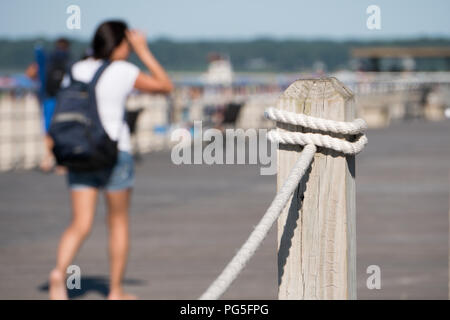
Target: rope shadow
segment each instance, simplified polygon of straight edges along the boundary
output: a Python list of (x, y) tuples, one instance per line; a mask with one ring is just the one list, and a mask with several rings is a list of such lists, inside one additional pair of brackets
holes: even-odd
[(310, 165), (307, 171), (306, 171), (294, 193), (288, 211), (287, 217), (282, 234), (278, 251), (278, 285), (280, 286), (286, 263), (289, 256), (289, 252), (292, 245), (292, 239), (294, 235), (294, 232), (297, 227), (297, 222), (299, 218), (299, 211), (302, 205), (306, 188), (306, 184), (309, 178), (311, 171), (311, 167)]
[[(290, 249), (292, 246), (292, 240), (294, 236), (294, 232), (297, 227), (299, 218), (301, 219), (299, 212), (303, 204), (304, 196), (306, 191), (306, 187), (312, 168), (312, 163), (300, 181), (298, 186), (295, 191), (292, 198), (283, 230), (278, 251), (278, 286), (280, 286), (282, 282), (282, 278), (284, 274), (284, 268), (286, 264)], [(345, 157), (347, 166), (352, 178), (355, 178), (355, 156), (351, 155), (345, 156), (340, 152), (330, 149), (318, 147), (316, 153), (320, 153), (326, 156), (330, 156), (333, 158)], [(281, 150), (297, 150), (298, 146), (292, 145), (280, 145)]]

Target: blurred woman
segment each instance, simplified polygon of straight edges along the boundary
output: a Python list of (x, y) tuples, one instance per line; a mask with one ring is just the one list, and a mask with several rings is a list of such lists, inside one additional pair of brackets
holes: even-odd
[[(118, 141), (119, 156), (113, 169), (88, 172), (68, 172), (68, 182), (71, 194), (72, 212), (72, 222), (63, 234), (58, 249), (56, 267), (50, 272), (50, 299), (67, 299), (66, 280), (66, 270), (73, 260), (78, 250), (90, 231), (93, 222), (99, 190), (104, 190), (108, 211), (110, 273), (110, 291), (107, 299), (131, 299), (136, 298), (123, 290), (122, 281), (125, 270), (129, 246), (128, 225), (128, 218), (131, 194), (134, 180), (134, 166), (131, 150), (129, 127), (124, 122), (125, 101), (129, 93), (134, 89), (150, 92), (169, 93), (173, 87), (168, 75), (149, 50), (144, 34), (138, 31), (128, 29), (123, 21), (108, 21), (101, 24), (97, 29), (92, 42), (93, 57), (85, 59), (74, 64), (71, 70), (74, 80), (89, 82), (106, 59), (112, 62), (103, 73), (97, 83), (96, 92), (98, 111), (103, 126), (111, 139)], [(126, 61), (132, 48), (151, 74), (143, 73), (134, 65)]]
[[(40, 81), (40, 87), (38, 93), (38, 97), (42, 108), (44, 128), (45, 134), (44, 138), (45, 152), (40, 165), (40, 169), (44, 172), (49, 172), (53, 169), (55, 162), (52, 152), (52, 140), (48, 133), (52, 117), (55, 109), (56, 101), (56, 96), (59, 90), (65, 73), (71, 62), (70, 53), (70, 41), (65, 38), (60, 38), (55, 41), (53, 51), (46, 53), (42, 47), (38, 45), (35, 49), (35, 56), (36, 62), (32, 63), (26, 70), (25, 74), (31, 79)], [(56, 167), (56, 173), (61, 174), (65, 172), (62, 167)]]

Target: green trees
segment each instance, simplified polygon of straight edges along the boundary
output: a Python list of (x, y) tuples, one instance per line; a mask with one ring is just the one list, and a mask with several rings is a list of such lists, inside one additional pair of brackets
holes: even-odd
[[(209, 52), (216, 52), (228, 55), (236, 71), (289, 72), (297, 72), (305, 70), (311, 70), (316, 62), (322, 62), (329, 72), (342, 67), (344, 68), (349, 66), (351, 48), (363, 46), (450, 46), (450, 39), (420, 39), (381, 41), (353, 41), (309, 40), (289, 39), (281, 40), (266, 38), (261, 38), (245, 41), (202, 40), (196, 41), (177, 41), (161, 38), (150, 42), (150, 48), (165, 67), (172, 71), (205, 71), (208, 63), (207, 58)], [(49, 49), (52, 47), (52, 41), (45, 39), (12, 40), (0, 39), (0, 72), (4, 73), (12, 71), (19, 72), (24, 70), (29, 63), (33, 61), (33, 48), (38, 43)], [(87, 41), (72, 40), (72, 55), (75, 60), (79, 59), (89, 44)], [(132, 56), (131, 61), (138, 62)]]

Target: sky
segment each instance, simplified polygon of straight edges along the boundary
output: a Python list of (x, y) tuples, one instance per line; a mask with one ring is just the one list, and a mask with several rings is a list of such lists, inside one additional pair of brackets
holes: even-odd
[[(0, 38), (20, 39), (41, 36), (54, 38), (62, 35), (80, 39), (90, 39), (99, 22), (113, 18), (125, 19), (131, 27), (143, 30), (150, 39), (165, 37), (177, 40), (211, 40), (216, 39), (227, 40), (240, 39), (244, 40), (259, 37), (309, 39), (378, 39), (408, 38), (421, 36), (434, 37), (441, 36), (450, 38), (450, 0), (299, 0), (165, 0), (161, 1), (147, 0), (0, 0)], [(381, 30), (369, 30), (365, 24), (369, 16), (365, 11), (369, 5), (376, 5), (380, 7)], [(80, 29), (69, 29), (65, 24), (70, 15), (66, 11), (70, 5), (78, 5), (81, 11)]]

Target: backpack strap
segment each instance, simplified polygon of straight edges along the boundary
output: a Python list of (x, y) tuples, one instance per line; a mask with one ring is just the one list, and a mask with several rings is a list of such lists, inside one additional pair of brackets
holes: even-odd
[[(89, 96), (90, 104), (89, 102), (91, 116), (93, 120), (101, 125), (101, 120), (98, 111), (98, 109), (96, 97), (96, 85), (100, 77), (104, 71), (108, 66), (111, 62), (109, 60), (105, 60), (95, 73), (91, 81), (89, 82), (88, 87)], [(103, 125), (102, 128), (104, 130)]]
[(72, 72), (72, 68), (74, 64), (75, 63), (72, 63), (67, 67), (66, 74), (69, 78), (70, 79), (70, 83), (71, 83), (75, 82), (75, 78), (74, 80)]
[(95, 88), (95, 87), (100, 77), (104, 71), (109, 65), (111, 63), (109, 60), (105, 60), (101, 66), (99, 68), (94, 75), (94, 76), (89, 84), (89, 86), (90, 90), (96, 89)]
[[(93, 109), (92, 111), (94, 116), (100, 125), (102, 125), (103, 130), (106, 134), (106, 132), (103, 126), (98, 112), (98, 108), (96, 101), (96, 95), (95, 88), (98, 81), (100, 77), (106, 68), (110, 65), (111, 61), (109, 60), (105, 60), (101, 66), (97, 70), (89, 84), (90, 97), (91, 101), (90, 105), (93, 106), (97, 106), (97, 108)], [(126, 124), (125, 119), (125, 109), (124, 111), (123, 120), (122, 124), (119, 128), (119, 134), (118, 139), (120, 139), (120, 135), (124, 124)]]

